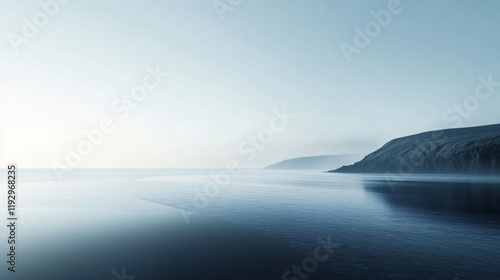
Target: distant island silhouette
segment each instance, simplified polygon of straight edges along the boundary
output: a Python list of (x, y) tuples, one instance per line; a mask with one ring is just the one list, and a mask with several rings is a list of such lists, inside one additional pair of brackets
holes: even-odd
[(313, 156), (294, 158), (285, 160), (265, 167), (265, 169), (286, 170), (322, 170), (329, 169), (342, 166), (346, 164), (351, 164), (362, 159), (365, 154), (344, 154), (342, 155), (331, 155)]

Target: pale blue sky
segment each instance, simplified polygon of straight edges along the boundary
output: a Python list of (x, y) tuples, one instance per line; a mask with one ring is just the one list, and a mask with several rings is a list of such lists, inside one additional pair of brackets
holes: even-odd
[[(55, 162), (64, 163), (68, 147), (76, 146), (83, 137), (81, 131), (96, 128), (102, 118), (111, 118), (117, 128), (77, 167), (220, 167), (230, 160), (237, 160), (245, 167), (260, 167), (288, 158), (313, 155), (370, 152), (392, 138), (434, 129), (453, 127), (454, 122), (445, 121), (443, 114), (472, 94), (479, 83), (478, 77), (492, 75), (494, 81), (500, 81), (500, 66), (498, 52), (500, 48), (500, 1), (399, 1), (402, 9), (378, 35), (348, 64), (339, 46), (342, 42), (353, 44), (355, 26), (363, 29), (373, 18), (370, 12), (386, 9), (388, 1), (335, 1), (245, 0), (220, 20), (211, 0), (155, 1), (70, 1), (32, 38), (15, 52), (9, 40), (11, 32), (21, 35), (22, 17), (30, 18), (41, 9), (37, 1), (0, 0), (0, 82), (1, 162), (15, 161), (29, 167), (50, 167)], [(147, 66), (157, 66), (172, 74), (123, 120), (110, 110), (112, 102), (142, 82)], [(274, 110), (285, 107), (297, 117), (249, 162), (237, 151), (241, 142), (268, 126)], [(462, 122), (461, 127), (497, 123), (500, 88)]]

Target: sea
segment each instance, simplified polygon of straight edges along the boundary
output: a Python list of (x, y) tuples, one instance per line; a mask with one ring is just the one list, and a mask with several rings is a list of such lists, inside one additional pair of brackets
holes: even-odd
[[(19, 169), (17, 173), (15, 220), (15, 233), (11, 233), (8, 206), (7, 170), (0, 170), (0, 279), (101, 280), (196, 279), (221, 280), (267, 279), (286, 280), (323, 279), (422, 279), (451, 280), (474, 279), (500, 279), (500, 176), (359, 174), (337, 174), (316, 170), (265, 170), (249, 169), (232, 172), (222, 169), (76, 169), (59, 177), (52, 169)], [(14, 251), (8, 242), (15, 238)], [(11, 261), (13, 251), (15, 262)]]

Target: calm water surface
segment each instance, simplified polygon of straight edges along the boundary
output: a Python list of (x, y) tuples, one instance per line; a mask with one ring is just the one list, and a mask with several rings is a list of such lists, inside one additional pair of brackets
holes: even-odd
[[(307, 276), (313, 279), (500, 279), (500, 177), (434, 176), (407, 176), (397, 181), (388, 181), (384, 176), (328, 174), (320, 171), (275, 171), (247, 170), (231, 176), (227, 185), (216, 189), (211, 170), (158, 170), (77, 170), (58, 181), (51, 170), (21, 170), (19, 192), (18, 262), (16, 274), (8, 272), (6, 262), (6, 227), (0, 229), (0, 251), (3, 255), (0, 270), (0, 279), (119, 279), (123, 269), (137, 280), (148, 279), (282, 279), (284, 272), (313, 254), (322, 239), (336, 244), (332, 254)], [(2, 190), (0, 206), (5, 209), (6, 194)], [(291, 273), (286, 279), (302, 279)]]

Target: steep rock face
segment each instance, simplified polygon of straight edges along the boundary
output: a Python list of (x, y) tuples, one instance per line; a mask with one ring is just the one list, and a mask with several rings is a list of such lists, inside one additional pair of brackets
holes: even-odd
[(352, 165), (343, 167), (328, 172), (349, 173), (417, 173), (444, 174), (500, 174), (500, 124), (476, 127), (433, 131), (395, 139), (387, 143), (383, 147), (367, 156), (362, 160)]

